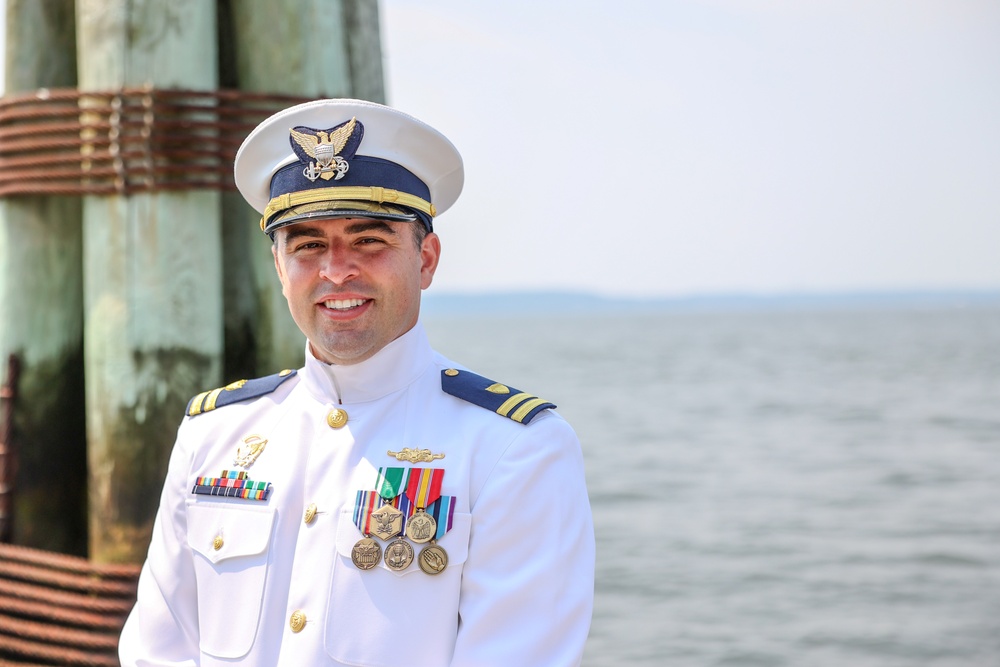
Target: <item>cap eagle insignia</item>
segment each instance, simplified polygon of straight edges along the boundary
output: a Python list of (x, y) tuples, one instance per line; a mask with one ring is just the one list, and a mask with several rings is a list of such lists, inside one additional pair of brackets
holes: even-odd
[(363, 124), (353, 119), (330, 129), (322, 130), (301, 126), (290, 128), (290, 143), (293, 150), (302, 162), (308, 163), (302, 174), (313, 183), (319, 178), (339, 180), (346, 174), (349, 168), (348, 159), (353, 158), (363, 136), (364, 131)]

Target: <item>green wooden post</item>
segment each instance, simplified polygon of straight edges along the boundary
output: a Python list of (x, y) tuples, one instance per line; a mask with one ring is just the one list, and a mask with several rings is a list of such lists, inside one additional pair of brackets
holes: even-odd
[(351, 96), (385, 104), (385, 93), (377, 0), (344, 0), (344, 15), (347, 52), (351, 82)]
[[(195, 393), (218, 385), (221, 380), (222, 334), (220, 194), (216, 191), (201, 190), (84, 197), (84, 259), (85, 355), (90, 496), (90, 550), (92, 559), (103, 562), (141, 562), (146, 550), (168, 456), (186, 401)], [(217, 88), (216, 8), (207, 0), (77, 0), (77, 36), (81, 91), (117, 89), (122, 86), (213, 90)]]
[[(22, 364), (11, 425), (20, 463), (14, 486), (14, 543), (81, 555), (86, 554), (86, 442), (84, 409), (82, 291), (81, 203), (78, 197), (14, 196), (0, 199), (0, 356), (4, 368), (9, 354), (17, 354)], [(74, 0), (6, 0), (6, 94), (23, 93), (45, 87), (76, 87)]]
[[(225, 85), (250, 92), (275, 93), (313, 97), (362, 97), (378, 102), (384, 101), (382, 65), (376, 0), (220, 0), (221, 43), (232, 47), (223, 53), (221, 77)], [(304, 338), (291, 319), (276, 276), (269, 243), (259, 230), (259, 216), (236, 194), (224, 195), (224, 217), (227, 321), (226, 325), (227, 377), (233, 379), (301, 366)]]

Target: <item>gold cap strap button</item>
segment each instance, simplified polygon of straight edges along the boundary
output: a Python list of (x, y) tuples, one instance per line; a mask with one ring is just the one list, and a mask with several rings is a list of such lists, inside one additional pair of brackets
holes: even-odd
[(328, 413), (326, 419), (328, 424), (331, 428), (338, 429), (347, 424), (348, 420), (348, 415), (346, 411), (338, 408), (333, 408)]
[(300, 610), (295, 610), (290, 617), (289, 624), (292, 632), (297, 633), (301, 632), (303, 630), (306, 623), (306, 615)]

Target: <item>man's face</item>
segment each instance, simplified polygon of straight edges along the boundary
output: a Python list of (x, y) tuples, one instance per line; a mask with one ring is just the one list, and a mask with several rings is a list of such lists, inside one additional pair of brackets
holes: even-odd
[(414, 238), (413, 224), (364, 218), (307, 221), (277, 230), (273, 250), (277, 272), (293, 318), (310, 342), (313, 354), (322, 361), (344, 365), (364, 361), (417, 324), (421, 291), (430, 285), (439, 259), (440, 245), (437, 234), (429, 233), (418, 248)]

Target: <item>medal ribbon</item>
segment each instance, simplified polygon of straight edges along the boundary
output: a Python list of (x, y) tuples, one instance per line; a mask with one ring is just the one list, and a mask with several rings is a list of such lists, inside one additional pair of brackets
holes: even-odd
[(402, 493), (404, 487), (406, 486), (408, 469), (400, 467), (380, 467), (375, 485), (375, 489), (381, 498), (387, 501), (391, 501)]
[(361, 532), (366, 536), (370, 534), (371, 520), (371, 514), (378, 506), (377, 498), (380, 496), (374, 491), (358, 490), (356, 497), (356, 502), (353, 516), (354, 522)]
[(418, 511), (424, 509), (430, 504), (440, 498), (444, 469), (418, 468), (411, 468), (409, 474), (409, 478), (406, 487), (406, 496)]
[(455, 496), (441, 496), (438, 500), (429, 507), (427, 511), (434, 519), (436, 523), (437, 529), (434, 539), (439, 540), (452, 528), (453, 518), (455, 508), (456, 500)]
[(388, 504), (402, 512), (402, 517), (401, 534), (405, 534), (405, 530), (407, 518), (413, 513), (413, 508), (407, 497), (401, 493), (390, 501), (383, 500), (382, 505)]
[(400, 510), (404, 516), (404, 527), (405, 525), (405, 520), (414, 513), (415, 509), (409, 498), (405, 494), (401, 494), (395, 498), (392, 503), (394, 507)]

